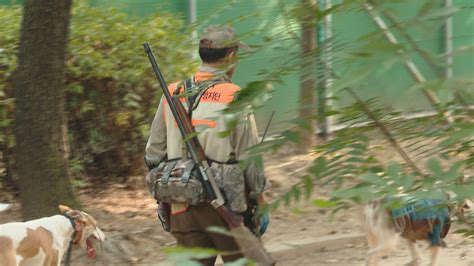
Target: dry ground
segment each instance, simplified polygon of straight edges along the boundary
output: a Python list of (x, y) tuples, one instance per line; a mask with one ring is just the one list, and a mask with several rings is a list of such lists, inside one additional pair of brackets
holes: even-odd
[[(96, 246), (99, 255), (95, 261), (87, 261), (84, 251), (76, 249), (73, 253), (73, 265), (150, 265), (165, 264), (166, 256), (161, 249), (175, 245), (174, 239), (162, 229), (155, 215), (155, 203), (146, 190), (141, 177), (130, 177), (127, 183), (109, 185), (103, 188), (87, 188), (80, 190), (80, 198), (85, 209), (95, 217), (108, 238), (107, 243), (101, 248)], [(336, 244), (302, 245), (300, 249), (297, 243), (294, 249), (278, 253), (278, 265), (363, 265), (367, 248), (365, 241), (360, 238), (356, 241), (343, 241), (345, 236), (361, 233), (360, 221), (361, 209), (357, 207), (328, 216), (328, 211), (303, 203), (289, 207), (281, 207), (271, 215), (270, 229), (262, 239), (269, 248), (281, 242), (288, 241), (305, 243), (328, 236), (339, 236), (344, 238)], [(266, 157), (266, 171), (272, 185), (268, 193), (269, 199), (274, 199), (283, 193), (294, 181), (296, 176), (301, 175), (313, 159), (312, 155), (280, 155)], [(448, 247), (442, 250), (441, 265), (458, 266), (474, 266), (474, 244), (454, 234), (449, 234), (446, 240)], [(0, 191), (0, 202), (14, 203), (14, 209), (0, 214), (0, 223), (20, 220), (20, 206), (11, 193)], [(383, 260), (381, 265), (402, 265), (410, 261), (408, 250), (400, 243), (400, 250), (388, 258)], [(323, 197), (327, 194), (327, 190), (315, 187), (315, 197)]]

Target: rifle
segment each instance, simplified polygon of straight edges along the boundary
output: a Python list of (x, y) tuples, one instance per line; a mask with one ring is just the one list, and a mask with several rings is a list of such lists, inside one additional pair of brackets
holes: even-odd
[(229, 227), (230, 233), (236, 241), (242, 253), (249, 259), (254, 261), (260, 265), (274, 265), (275, 263), (265, 250), (261, 241), (257, 238), (244, 226), (242, 217), (235, 214), (226, 207), (224, 198), (216, 182), (203, 149), (199, 141), (191, 121), (185, 109), (177, 97), (172, 97), (168, 89), (168, 87), (162, 75), (150, 46), (146, 41), (143, 45), (153, 70), (174, 117), (192, 160), (198, 167), (196, 174), (201, 183), (206, 197)]

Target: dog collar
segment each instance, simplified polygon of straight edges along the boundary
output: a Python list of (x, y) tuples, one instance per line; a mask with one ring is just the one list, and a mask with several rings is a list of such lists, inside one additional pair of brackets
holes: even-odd
[(63, 214), (70, 222), (72, 226), (74, 231), (71, 240), (72, 244), (79, 244), (80, 241), (82, 237), (83, 227), (81, 223), (76, 223), (75, 219), (71, 217), (66, 214)]

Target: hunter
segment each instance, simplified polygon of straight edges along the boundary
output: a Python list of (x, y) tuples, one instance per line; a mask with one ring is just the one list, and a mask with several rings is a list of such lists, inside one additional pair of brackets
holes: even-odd
[[(217, 182), (226, 199), (226, 205), (235, 213), (244, 216), (245, 225), (260, 237), (265, 231), (269, 222), (268, 214), (257, 215), (256, 210), (259, 205), (265, 204), (263, 193), (266, 182), (262, 168), (251, 162), (243, 171), (238, 163), (248, 157), (246, 149), (258, 143), (258, 134), (254, 114), (242, 118), (226, 137), (219, 136), (219, 132), (229, 130), (226, 119), (222, 112), (233, 100), (240, 87), (232, 83), (231, 79), (236, 66), (239, 49), (246, 49), (245, 45), (239, 41), (238, 36), (234, 30), (228, 26), (214, 25), (205, 29), (199, 43), (199, 53), (202, 63), (198, 71), (192, 78), (171, 84), (168, 88), (172, 95), (186, 95), (187, 99), (182, 101), (186, 107), (206, 156), (216, 177)], [(243, 257), (235, 240), (229, 236), (207, 231), (207, 227), (228, 227), (223, 220), (209, 203), (196, 199), (189, 199), (193, 204), (179, 204), (171, 200), (158, 202), (158, 215), (164, 229), (172, 234), (179, 246), (188, 247), (211, 248), (217, 250), (225, 262), (231, 262)], [(187, 166), (181, 167), (181, 172), (176, 171), (180, 164), (189, 158), (182, 139), (166, 100), (162, 98), (151, 126), (150, 134), (146, 147), (145, 161), (150, 170), (159, 168), (161, 176), (186, 176)], [(216, 256), (199, 260), (203, 265), (214, 265)], [(155, 189), (148, 179), (151, 193)]]

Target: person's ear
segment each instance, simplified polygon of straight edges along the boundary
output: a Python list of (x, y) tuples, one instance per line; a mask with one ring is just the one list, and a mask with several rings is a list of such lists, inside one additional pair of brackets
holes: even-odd
[(232, 50), (230, 51), (229, 51), (225, 59), (225, 62), (228, 64), (233, 64), (238, 60), (237, 55), (237, 50)]
[(237, 53), (237, 50), (235, 49), (233, 49), (229, 51), (227, 55), (227, 58), (232, 58), (236, 57)]

